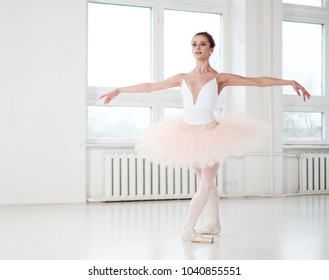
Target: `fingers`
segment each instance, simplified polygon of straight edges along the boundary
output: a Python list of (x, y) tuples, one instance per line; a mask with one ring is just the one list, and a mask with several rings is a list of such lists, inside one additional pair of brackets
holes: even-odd
[(302, 87), (300, 90), (302, 91), (303, 99), (305, 101), (311, 98), (310, 92), (309, 94), (307, 90), (304, 90), (306, 89)]
[(104, 101), (104, 105), (107, 105), (113, 98), (110, 97), (112, 96), (107, 96), (105, 100)]
[(111, 98), (110, 98), (106, 95), (101, 96), (99, 99), (101, 99), (105, 97), (106, 97), (104, 100), (104, 105), (108, 104), (110, 102)]
[(295, 85), (294, 88), (298, 95), (298, 96), (302, 96), (304, 101), (305, 101), (311, 98), (311, 95), (310, 94), (306, 89), (296, 82), (295, 81)]
[(105, 94), (99, 97), (99, 99), (101, 99), (105, 98), (104, 101), (104, 105), (106, 105), (117, 95), (113, 93), (108, 93), (106, 94)]
[(306, 95), (304, 91), (302, 89), (302, 92), (303, 100), (306, 101)]

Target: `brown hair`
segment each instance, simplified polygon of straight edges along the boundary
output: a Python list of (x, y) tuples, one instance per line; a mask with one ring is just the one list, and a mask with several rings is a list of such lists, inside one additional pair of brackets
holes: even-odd
[(208, 38), (206, 39), (208, 39), (210, 43), (210, 47), (212, 48), (216, 47), (214, 46), (216, 45), (214, 40), (212, 36), (207, 32), (199, 32), (195, 34), (193, 38), (196, 36), (202, 35), (206, 37)]

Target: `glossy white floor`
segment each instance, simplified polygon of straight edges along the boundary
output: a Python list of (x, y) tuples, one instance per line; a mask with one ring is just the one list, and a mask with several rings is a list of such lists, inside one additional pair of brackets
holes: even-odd
[[(218, 259), (235, 260), (261, 259), (270, 260), (291, 259), (295, 260), (306, 259), (329, 259), (329, 195), (316, 195), (273, 198), (239, 198), (221, 199), (221, 218), (223, 231), (213, 244), (201, 244), (183, 243), (180, 238), (182, 227), (189, 201), (168, 201), (90, 204), (82, 205), (3, 206), (0, 207), (0, 259), (51, 259), (95, 259), (114, 259), (118, 260), (129, 259), (144, 259), (148, 260), (173, 259)], [(205, 216), (201, 216), (201, 224), (206, 221)]]

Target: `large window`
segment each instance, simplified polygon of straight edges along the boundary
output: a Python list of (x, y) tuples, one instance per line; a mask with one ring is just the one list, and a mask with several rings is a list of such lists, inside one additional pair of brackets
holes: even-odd
[[(147, 130), (151, 123), (163, 118), (182, 114), (182, 104), (180, 95), (177, 89), (170, 90), (159, 93), (145, 94), (123, 94), (118, 97), (108, 106), (103, 106), (99, 100), (101, 94), (116, 87), (146, 82), (161, 80), (178, 73), (190, 71), (194, 66), (194, 61), (191, 49), (191, 41), (194, 34), (198, 32), (206, 31), (213, 35), (216, 42), (216, 48), (211, 58), (211, 65), (220, 72), (220, 66), (223, 34), (223, 19), (222, 12), (213, 13), (218, 10), (218, 4), (209, 5), (200, 3), (195, 6), (195, 2), (179, 4), (173, 2), (172, 4), (146, 1), (117, 1), (113, 3), (105, 0), (100, 3), (92, 1), (88, 5), (88, 96), (87, 101), (88, 123), (88, 143), (132, 143)], [(219, 106), (216, 111), (223, 112)], [(223, 1), (222, 6), (228, 5)]]
[[(329, 15), (328, 10), (323, 1), (311, 0), (296, 0), (292, 1), (284, 0), (284, 3), (295, 4), (293, 5), (284, 5), (284, 11), (282, 29), (282, 69), (283, 77), (287, 79), (293, 79), (299, 82), (311, 93), (312, 97), (310, 101), (304, 102), (299, 98), (297, 98), (295, 92), (289, 87), (284, 87), (283, 116), (283, 140), (285, 144), (302, 145), (329, 145), (328, 135), (329, 121), (328, 109), (329, 105), (327, 84), (329, 80), (328, 74), (329, 68), (327, 59), (329, 56), (327, 38)], [(306, 6), (316, 6), (319, 8), (310, 8)]]

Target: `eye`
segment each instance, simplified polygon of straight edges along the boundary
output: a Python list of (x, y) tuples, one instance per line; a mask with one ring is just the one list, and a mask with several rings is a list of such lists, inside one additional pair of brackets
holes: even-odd
[(192, 43), (192, 46), (195, 47), (198, 45), (196, 43)]
[(205, 44), (204, 42), (200, 45), (205, 46), (206, 46), (206, 42)]

